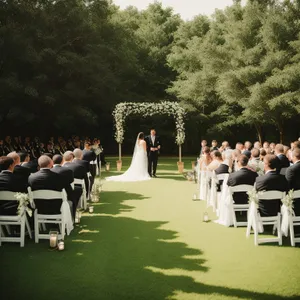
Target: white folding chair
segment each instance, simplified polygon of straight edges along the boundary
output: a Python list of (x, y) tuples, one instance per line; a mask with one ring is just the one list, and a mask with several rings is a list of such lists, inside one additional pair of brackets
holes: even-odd
[[(64, 239), (66, 228), (68, 221), (65, 217), (65, 213), (61, 210), (59, 214), (50, 215), (44, 214), (39, 213), (36, 207), (34, 214), (35, 239), (35, 243), (39, 243), (39, 239), (48, 239), (50, 238), (49, 234), (39, 234), (39, 224), (59, 224), (60, 232), (59, 239)], [(39, 199), (48, 200), (50, 201), (54, 199), (61, 199), (63, 206), (63, 201), (67, 201), (67, 195), (64, 189), (61, 191), (45, 190), (41, 190), (31, 191), (30, 186), (28, 189), (31, 200), (33, 203)], [(71, 217), (71, 212), (70, 215)]]
[[(295, 215), (290, 216), (289, 222), (290, 232), (290, 236), (291, 244), (294, 248), (295, 244), (296, 243), (300, 243), (300, 237), (295, 238), (294, 231), (294, 226), (300, 226), (300, 215), (297, 211)], [(300, 201), (300, 194), (300, 190), (296, 190), (295, 192), (294, 190), (293, 197), (295, 199), (299, 199), (298, 201)]]
[[(264, 243), (278, 242), (279, 245), (282, 245), (282, 236), (280, 223), (281, 221), (281, 214), (279, 213), (275, 216), (267, 216), (261, 217), (257, 209), (254, 213), (257, 215), (253, 218), (250, 218), (253, 220), (252, 225), (249, 221), (250, 216), (249, 215), (248, 222), (248, 223), (246, 235), (248, 238), (250, 235), (251, 227), (253, 228), (254, 232), (254, 241), (255, 245), (258, 245)], [(258, 196), (259, 200), (265, 200), (263, 201), (274, 200), (282, 200), (285, 195), (285, 192), (278, 191), (274, 190), (270, 191), (267, 191), (259, 193), (258, 192)], [(273, 225), (273, 232), (276, 227), (277, 229), (277, 237), (260, 238), (258, 237), (259, 231), (259, 221), (262, 226), (265, 225)]]
[[(16, 242), (20, 243), (20, 247), (24, 247), (25, 241), (25, 225), (27, 229), (29, 234), (29, 237), (32, 238), (31, 230), (26, 214), (25, 210), (22, 215), (1, 215), (0, 218), (0, 247), (2, 242)], [(9, 234), (10, 234), (9, 226), (11, 225), (15, 225), (20, 226), (20, 237), (9, 237), (4, 236), (4, 231), (2, 230), (2, 226), (5, 226)], [(17, 201), (15, 197), (14, 198), (15, 192), (7, 191), (0, 191), (0, 200), (7, 201)]]
[(243, 212), (243, 211), (248, 213), (249, 207), (250, 206), (249, 203), (245, 204), (236, 204), (233, 199), (234, 192), (235, 193), (241, 193), (241, 192), (245, 193), (252, 190), (253, 189), (253, 185), (249, 185), (243, 184), (242, 185), (230, 186), (229, 189), (231, 197), (231, 208), (232, 212), (233, 220), (234, 227), (243, 226), (247, 226), (248, 222), (237, 222), (236, 216), (236, 212)]
[(281, 168), (280, 173), (280, 175), (285, 175), (288, 168)]
[(74, 178), (74, 185), (80, 185), (82, 188), (82, 193), (79, 204), (80, 208), (84, 208), (85, 211), (87, 209), (87, 205), (86, 188), (84, 179), (82, 179)]

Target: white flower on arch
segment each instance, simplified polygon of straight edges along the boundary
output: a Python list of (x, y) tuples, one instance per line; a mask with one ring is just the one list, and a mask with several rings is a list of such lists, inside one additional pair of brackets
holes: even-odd
[(126, 119), (129, 115), (141, 115), (144, 117), (149, 117), (158, 114), (165, 114), (169, 116), (173, 116), (175, 120), (175, 124), (177, 132), (176, 139), (176, 145), (182, 145), (185, 140), (185, 129), (184, 125), (185, 110), (179, 104), (175, 102), (164, 101), (159, 103), (153, 103), (143, 102), (141, 103), (125, 102), (117, 104), (113, 112), (113, 116), (115, 120), (115, 124), (116, 130), (115, 135), (115, 139), (117, 143), (122, 144), (124, 140), (124, 126)]

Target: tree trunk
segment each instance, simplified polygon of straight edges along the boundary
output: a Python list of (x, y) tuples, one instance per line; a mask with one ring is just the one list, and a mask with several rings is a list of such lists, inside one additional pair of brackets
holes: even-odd
[(283, 121), (281, 120), (279, 120), (277, 124), (278, 124), (278, 126), (280, 137), (280, 143), (283, 144), (284, 142), (284, 128)]
[(263, 144), (263, 134), (262, 129), (260, 125), (255, 123), (254, 125), (256, 129), (258, 138), (261, 145)]

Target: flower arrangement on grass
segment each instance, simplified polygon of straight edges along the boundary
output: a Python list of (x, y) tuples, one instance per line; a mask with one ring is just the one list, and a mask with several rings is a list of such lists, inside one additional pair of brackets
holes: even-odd
[(99, 202), (100, 192), (101, 194), (102, 188), (102, 183), (99, 181), (95, 181), (92, 188), (91, 194), (91, 198), (92, 202)]
[(174, 116), (177, 133), (176, 138), (176, 144), (179, 145), (183, 144), (185, 140), (185, 129), (184, 125), (185, 110), (178, 103), (174, 102), (163, 101), (159, 103), (146, 103), (148, 102), (141, 103), (125, 102), (118, 104), (113, 112), (113, 116), (115, 120), (116, 133), (115, 134), (115, 139), (117, 143), (122, 144), (124, 140), (124, 126), (126, 118), (130, 115), (140, 115), (143, 117), (147, 117), (152, 116), (158, 114), (166, 114), (169, 116)]

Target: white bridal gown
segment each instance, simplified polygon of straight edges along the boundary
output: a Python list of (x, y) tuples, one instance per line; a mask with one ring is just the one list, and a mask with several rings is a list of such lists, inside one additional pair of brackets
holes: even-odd
[(141, 181), (150, 180), (151, 178), (148, 173), (148, 164), (147, 153), (144, 149), (142, 144), (140, 140), (137, 140), (131, 164), (129, 168), (124, 174), (116, 176), (114, 176), (106, 178), (107, 181), (130, 182)]

